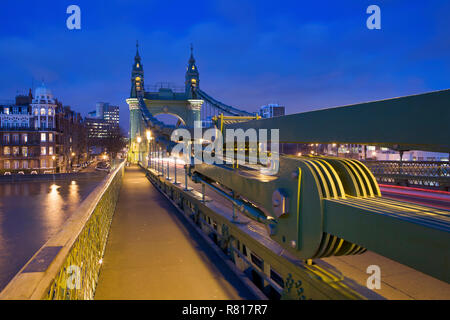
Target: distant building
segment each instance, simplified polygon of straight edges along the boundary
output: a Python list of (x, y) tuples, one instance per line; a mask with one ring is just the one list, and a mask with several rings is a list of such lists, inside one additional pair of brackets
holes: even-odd
[(262, 106), (258, 112), (259, 115), (263, 118), (270, 118), (274, 117), (283, 116), (285, 115), (285, 107), (277, 104), (267, 104), (269, 105)]
[[(70, 111), (54, 98), (50, 90), (43, 84), (35, 90), (34, 98), (31, 93), (17, 96), (14, 104), (0, 105), (0, 173), (8, 171), (29, 173), (33, 171), (42, 173), (49, 172), (64, 172), (69, 170), (74, 158), (79, 159), (86, 157), (87, 144), (81, 141), (75, 150), (71, 145), (75, 138), (83, 135), (85, 130), (82, 124), (81, 116), (77, 113)], [(65, 148), (69, 148), (70, 152), (64, 152)]]
[(85, 120), (85, 124), (87, 128), (88, 135), (88, 139), (92, 140), (93, 139), (101, 139), (107, 137), (108, 133), (111, 129), (111, 124), (104, 119), (98, 118), (86, 118)]
[(119, 107), (117, 106), (112, 106), (108, 104), (109, 105), (104, 106), (103, 111), (103, 118), (106, 122), (110, 123), (113, 127), (118, 128), (119, 126)]
[(119, 107), (117, 106), (113, 106), (106, 102), (99, 102), (97, 103), (96, 104), (96, 110), (88, 113), (89, 118), (94, 118), (106, 120), (106, 122), (110, 124), (114, 127), (119, 127)]
[(88, 130), (89, 149), (91, 154), (99, 154), (103, 152), (105, 148), (104, 145), (104, 139), (108, 137), (112, 131), (119, 130), (119, 106), (113, 106), (106, 102), (97, 102), (96, 105), (96, 110), (88, 113), (89, 117), (85, 121), (86, 126)]

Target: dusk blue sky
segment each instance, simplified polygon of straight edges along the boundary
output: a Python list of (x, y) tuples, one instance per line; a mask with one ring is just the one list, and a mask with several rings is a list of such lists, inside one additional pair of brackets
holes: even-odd
[[(263, 1), (236, 0), (156, 1), (129, 0), (89, 1), (23, 1), (3, 0), (0, 7), (0, 99), (13, 99), (17, 92), (26, 93), (34, 80), (35, 85), (43, 79), (59, 100), (85, 115), (95, 108), (96, 101), (106, 101), (120, 106), (122, 126), (128, 130), (128, 110), (125, 101), (130, 91), (130, 73), (135, 51), (135, 41), (139, 39), (146, 86), (162, 81), (183, 85), (190, 43), (194, 44), (194, 51), (200, 73), (201, 88), (220, 101), (253, 112), (262, 104), (277, 103), (285, 105), (287, 114), (334, 106), (450, 88), (450, 1), (440, 1)], [(366, 9), (371, 3), (381, 7), (382, 30), (368, 30), (366, 26)], [(66, 9), (71, 3), (81, 7), (81, 30), (72, 31), (66, 28)]]

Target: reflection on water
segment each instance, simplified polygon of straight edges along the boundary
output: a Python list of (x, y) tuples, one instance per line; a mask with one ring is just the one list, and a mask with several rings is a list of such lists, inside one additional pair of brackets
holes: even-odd
[(71, 214), (75, 211), (79, 204), (99, 183), (103, 179), (103, 175), (93, 175), (88, 179), (84, 178), (70, 181), (31, 181), (0, 184), (0, 291), (46, 241), (59, 230), (61, 226)]

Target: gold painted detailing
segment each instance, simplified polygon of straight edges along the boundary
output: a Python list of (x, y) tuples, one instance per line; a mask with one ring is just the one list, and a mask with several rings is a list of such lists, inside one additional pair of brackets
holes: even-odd
[(217, 116), (212, 117), (212, 121), (215, 123), (216, 127), (220, 128), (220, 131), (223, 132), (223, 129), (225, 124), (229, 124), (243, 122), (254, 120), (258, 120), (262, 117), (258, 115), (252, 116), (226, 116), (222, 113)]

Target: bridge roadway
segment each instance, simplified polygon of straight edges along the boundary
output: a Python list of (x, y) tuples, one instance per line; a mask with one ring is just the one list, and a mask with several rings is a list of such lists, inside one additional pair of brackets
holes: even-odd
[[(368, 251), (362, 255), (331, 257), (320, 259), (314, 259), (314, 262), (321, 266), (326, 267), (339, 272), (349, 281), (348, 285), (350, 285), (358, 292), (370, 299), (398, 299), (402, 300), (441, 299), (450, 299), (450, 285), (416, 270), (380, 255), (372, 251)], [(366, 282), (369, 275), (366, 271), (369, 265), (375, 265), (380, 266), (381, 272), (381, 289), (368, 290), (366, 287)], [(208, 206), (220, 208), (231, 212), (231, 206), (229, 202), (218, 197), (216, 193), (207, 188), (205, 190), (206, 200), (211, 199), (214, 201), (208, 202)], [(178, 162), (177, 165), (177, 180), (184, 188), (185, 182), (184, 166)], [(188, 179), (188, 186), (194, 190), (199, 194), (202, 191), (201, 184), (197, 184)], [(170, 177), (174, 179), (174, 161), (164, 158), (164, 168), (167, 168), (167, 162), (170, 162)], [(155, 160), (151, 166), (158, 168), (157, 162)], [(427, 205), (424, 201), (420, 203)], [(166, 170), (163, 175), (167, 175)]]
[(142, 170), (135, 166), (126, 168), (125, 174), (112, 224), (95, 295), (95, 299), (231, 299), (256, 299), (257, 297), (225, 263), (196, 231), (187, 223), (183, 223), (183, 218), (169, 202), (147, 179)]

